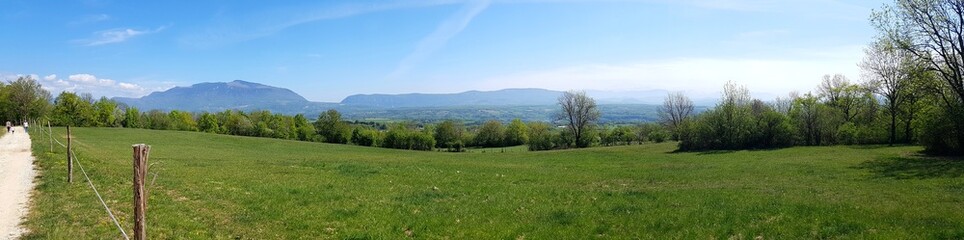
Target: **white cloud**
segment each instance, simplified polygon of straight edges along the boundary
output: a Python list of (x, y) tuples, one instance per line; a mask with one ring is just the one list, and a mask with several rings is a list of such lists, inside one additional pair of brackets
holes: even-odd
[(483, 11), (490, 5), (491, 1), (487, 0), (479, 0), (466, 3), (465, 7), (451, 17), (442, 22), (436, 29), (436, 30), (421, 40), (418, 44), (414, 51), (404, 58), (399, 64), (393, 72), (389, 74), (388, 78), (396, 78), (405, 74), (432, 54), (441, 48), (453, 37), (462, 31), (477, 15)]
[(90, 93), (95, 96), (120, 97), (141, 97), (151, 92), (146, 88), (137, 84), (126, 82), (119, 82), (113, 79), (101, 78), (91, 74), (83, 73), (69, 75), (66, 79), (58, 78), (53, 74), (47, 76), (42, 79), (41, 83), (45, 89), (56, 95), (64, 91), (80, 93)]
[(97, 79), (94, 75), (88, 74), (76, 74), (68, 76), (68, 80), (76, 82), (85, 83), (92, 83), (96, 81)]
[(87, 46), (96, 46), (115, 43), (120, 43), (137, 36), (155, 33), (162, 31), (168, 27), (166, 26), (162, 26), (152, 30), (137, 30), (129, 28), (123, 29), (114, 29), (99, 31), (94, 33), (94, 37), (87, 39), (76, 40), (74, 41)]
[(120, 87), (120, 88), (130, 90), (143, 90), (143, 88), (136, 84), (122, 82), (117, 85)]

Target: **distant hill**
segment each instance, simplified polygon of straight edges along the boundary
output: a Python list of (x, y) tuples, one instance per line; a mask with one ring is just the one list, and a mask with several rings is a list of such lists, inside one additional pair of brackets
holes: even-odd
[(423, 94), (419, 93), (403, 94), (363, 94), (348, 96), (340, 103), (344, 105), (363, 106), (381, 108), (435, 107), (466, 106), (503, 106), (536, 105), (548, 105), (555, 104), (562, 92), (542, 89), (533, 89), (508, 89), (493, 91), (471, 91), (459, 93), (447, 94)]
[[(161, 110), (180, 110), (194, 112), (217, 112), (230, 109), (244, 111), (265, 110), (285, 114), (305, 114), (312, 118), (329, 109), (337, 109), (348, 119), (372, 121), (395, 120), (408, 120), (420, 122), (433, 122), (446, 119), (457, 119), (469, 122), (481, 122), (493, 119), (506, 121), (516, 118), (532, 121), (552, 121), (557, 110), (557, 99), (564, 92), (541, 89), (508, 89), (493, 91), (472, 91), (448, 94), (363, 94), (349, 96), (339, 103), (312, 102), (288, 89), (239, 80), (229, 82), (200, 83), (187, 87), (177, 87), (161, 92), (155, 92), (140, 98), (113, 98), (118, 101), (145, 111), (156, 109)], [(648, 102), (665, 96), (665, 91), (656, 90), (648, 92), (629, 93), (589, 92), (590, 96), (597, 99), (604, 116), (600, 121), (608, 123), (623, 123), (655, 120), (655, 106)]]
[(282, 112), (287, 112), (313, 107), (320, 104), (311, 102), (289, 89), (275, 87), (239, 80), (229, 82), (201, 83), (186, 87), (177, 87), (161, 92), (155, 92), (141, 98), (113, 98), (117, 101), (146, 110), (150, 109), (171, 110), (202, 111), (220, 111), (228, 109), (249, 110), (270, 110)]

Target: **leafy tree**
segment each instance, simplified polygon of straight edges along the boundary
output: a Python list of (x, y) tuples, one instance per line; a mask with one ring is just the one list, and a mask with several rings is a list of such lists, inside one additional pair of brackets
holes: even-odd
[(63, 92), (55, 99), (54, 115), (52, 118), (54, 124), (64, 126), (73, 126), (77, 127), (88, 126), (94, 122), (94, 110), (90, 102), (84, 100), (76, 94), (69, 92)]
[(143, 128), (140, 111), (135, 107), (130, 106), (125, 109), (124, 114), (124, 118), (122, 122), (123, 127), (128, 128)]
[(592, 142), (592, 138), (587, 138), (587, 134), (595, 125), (601, 115), (597, 107), (595, 100), (587, 96), (584, 91), (568, 91), (558, 98), (558, 103), (562, 110), (557, 118), (565, 123), (567, 127), (566, 130), (572, 135), (572, 144), (578, 147), (588, 147)]
[(197, 123), (194, 119), (191, 113), (177, 110), (174, 110), (169, 112), (168, 116), (169, 120), (169, 128), (166, 128), (171, 130), (186, 131), (197, 131)]
[(201, 114), (198, 123), (198, 130), (202, 132), (213, 133), (220, 133), (221, 127), (216, 117), (209, 113), (205, 112)]
[(447, 150), (452, 151), (461, 151), (465, 144), (462, 141), (462, 135), (465, 130), (462, 124), (453, 120), (446, 120), (438, 124), (435, 128), (434, 137), (436, 141), (436, 147), (449, 149)]
[(94, 105), (95, 117), (95, 125), (101, 127), (114, 127), (119, 126), (119, 122), (117, 118), (119, 111), (117, 102), (112, 100), (105, 97), (101, 97)]
[(504, 128), (501, 122), (494, 120), (490, 120), (485, 123), (479, 130), (476, 136), (475, 141), (477, 145), (485, 147), (500, 147), (505, 146), (504, 141), (505, 136), (504, 132)]
[(553, 134), (551, 130), (553, 128), (550, 124), (543, 122), (530, 122), (528, 125), (528, 131), (529, 137), (528, 146), (529, 150), (534, 151), (545, 150), (549, 150), (554, 148)]
[(351, 129), (348, 124), (342, 121), (340, 113), (333, 109), (321, 114), (315, 123), (315, 127), (319, 135), (323, 137), (324, 141), (330, 143), (338, 143), (345, 144), (350, 140), (351, 134)]
[(517, 118), (517, 119), (512, 120), (505, 130), (505, 140), (504, 144), (510, 146), (523, 145), (527, 143), (529, 139), (528, 132), (528, 128), (522, 120)]
[(10, 102), (13, 106), (15, 116), (12, 116), (18, 121), (38, 118), (50, 109), (50, 104), (51, 94), (46, 90), (34, 79), (30, 76), (22, 76), (8, 85)]
[(173, 130), (171, 120), (168, 115), (162, 111), (158, 110), (152, 110), (142, 114), (144, 115), (141, 119), (145, 119), (145, 123), (147, 128), (151, 129), (160, 130)]
[[(925, 67), (939, 79), (939, 85), (927, 93), (938, 100), (937, 104), (942, 104), (944, 113), (938, 113), (930, 108), (923, 122), (940, 125), (947, 132), (957, 132), (951, 136), (954, 140), (946, 142), (942, 139), (935, 141), (922, 141), (930, 152), (946, 154), (964, 154), (964, 145), (955, 143), (964, 143), (964, 116), (964, 90), (964, 47), (964, 20), (964, 2), (953, 0), (896, 0), (894, 4), (886, 6), (872, 15), (872, 23), (883, 36), (924, 63)], [(933, 126), (924, 124), (925, 132), (936, 129)], [(936, 119), (945, 116), (949, 119)], [(937, 136), (925, 136), (932, 139)], [(938, 150), (936, 148), (950, 148)]]
[(294, 125), (296, 129), (298, 139), (304, 141), (318, 141), (318, 135), (313, 125), (309, 123), (306, 117), (302, 114), (298, 114), (293, 118)]
[(389, 129), (385, 135), (382, 146), (388, 148), (416, 150), (432, 150), (435, 144), (435, 140), (432, 136), (431, 132), (425, 131), (417, 131), (411, 128), (409, 124), (393, 124)]
[(801, 97), (796, 99), (791, 115), (795, 121), (805, 144), (808, 145), (821, 145), (826, 144), (825, 140), (829, 126), (828, 122), (833, 121), (829, 113), (828, 107), (821, 103), (817, 97), (810, 93), (806, 93)]
[(351, 142), (361, 146), (378, 146), (381, 138), (381, 133), (374, 129), (366, 127), (355, 127), (352, 133), (352, 137)]

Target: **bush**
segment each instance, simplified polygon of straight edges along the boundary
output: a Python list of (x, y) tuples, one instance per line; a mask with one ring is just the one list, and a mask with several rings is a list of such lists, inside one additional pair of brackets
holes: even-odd
[(647, 138), (652, 141), (657, 143), (661, 143), (665, 141), (669, 136), (669, 135), (666, 131), (660, 130), (656, 130), (658, 131), (653, 131), (648, 134)]
[(944, 155), (960, 155), (964, 154), (964, 147), (962, 142), (964, 138), (964, 131), (962, 133), (964, 117), (959, 111), (949, 110), (937, 107), (933, 107), (922, 111), (921, 117), (918, 119), (920, 127), (918, 127), (918, 140), (925, 146), (925, 151), (931, 154)]
[(551, 131), (551, 127), (548, 123), (540, 122), (533, 122), (528, 124), (528, 132), (529, 136), (528, 147), (530, 151), (534, 151), (547, 150), (553, 149), (555, 146), (553, 139), (553, 132)]

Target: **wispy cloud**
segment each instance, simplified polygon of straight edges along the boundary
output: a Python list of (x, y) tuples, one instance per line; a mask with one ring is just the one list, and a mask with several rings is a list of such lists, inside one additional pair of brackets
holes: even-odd
[(129, 28), (124, 28), (112, 29), (95, 32), (93, 37), (86, 39), (74, 40), (76, 42), (86, 46), (96, 46), (123, 42), (135, 37), (143, 35), (157, 33), (165, 30), (168, 26), (162, 26), (155, 29), (138, 30)]
[(476, 16), (487, 8), (491, 2), (490, 0), (480, 0), (466, 3), (464, 7), (451, 17), (442, 22), (434, 31), (420, 41), (413, 52), (408, 55), (401, 61), (393, 72), (388, 75), (389, 79), (397, 78), (408, 73), (411, 69), (441, 48), (453, 37), (462, 31)]
[(267, 10), (256, 14), (236, 16), (231, 14), (218, 13), (211, 22), (181, 37), (178, 42), (185, 45), (204, 48), (213, 47), (247, 41), (273, 35), (288, 28), (312, 22), (350, 17), (358, 15), (390, 10), (454, 4), (463, 2), (465, 0), (427, 0), (423, 1), (390, 1), (374, 3), (351, 3), (335, 6), (305, 6), (297, 8)]

